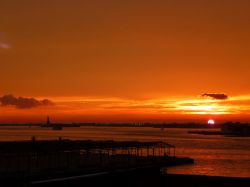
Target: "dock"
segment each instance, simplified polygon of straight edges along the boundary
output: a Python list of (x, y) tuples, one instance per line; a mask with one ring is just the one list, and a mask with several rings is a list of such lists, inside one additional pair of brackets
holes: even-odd
[(81, 141), (61, 140), (54, 141), (41, 141), (13, 142), (0, 142), (0, 185), (5, 185), (13, 182), (12, 186), (23, 184), (23, 185), (28, 184), (32, 186), (41, 185), (47, 186), (54, 183), (66, 183), (73, 180), (74, 181), (78, 179), (85, 180), (92, 178), (96, 178), (100, 177), (109, 178), (109, 176), (117, 175), (120, 173), (143, 173), (147, 172), (151, 173), (160, 173), (163, 167), (193, 163), (193, 159), (187, 158), (177, 158), (175, 155), (175, 146), (162, 142), (146, 142), (128, 141), (124, 142), (112, 141)]

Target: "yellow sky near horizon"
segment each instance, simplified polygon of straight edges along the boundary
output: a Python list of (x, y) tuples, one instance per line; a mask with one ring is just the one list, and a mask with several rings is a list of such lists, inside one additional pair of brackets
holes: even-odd
[(16, 108), (15, 105), (1, 106), (0, 109), (0, 123), (22, 122), (44, 122), (47, 116), (50, 116), (54, 122), (121, 122), (190, 122), (200, 122), (204, 123), (209, 119), (213, 119), (220, 123), (228, 121), (237, 121), (248, 122), (250, 113), (250, 95), (238, 96), (230, 97), (225, 100), (218, 100), (201, 96), (197, 97), (175, 98), (161, 98), (146, 100), (132, 100), (117, 98), (96, 98), (66, 97), (54, 97), (49, 99), (55, 104), (48, 106), (36, 106), (29, 108)]

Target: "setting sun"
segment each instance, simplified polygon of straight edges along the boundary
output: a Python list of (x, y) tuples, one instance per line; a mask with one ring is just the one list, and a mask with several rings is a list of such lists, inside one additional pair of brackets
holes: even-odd
[(209, 120), (208, 121), (208, 125), (214, 125), (215, 123), (215, 121), (211, 119)]

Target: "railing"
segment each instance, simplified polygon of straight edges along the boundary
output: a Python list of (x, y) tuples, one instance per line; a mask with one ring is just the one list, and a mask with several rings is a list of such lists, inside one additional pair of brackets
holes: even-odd
[(140, 147), (118, 148), (96, 149), (85, 149), (65, 151), (47, 152), (34, 152), (18, 154), (12, 153), (4, 153), (0, 154), (0, 174), (2, 177), (8, 175), (13, 175), (18, 174), (27, 175), (39, 173), (44, 172), (61, 171), (99, 169), (119, 167), (128, 167), (140, 164), (147, 164), (167, 160), (169, 157), (174, 156), (174, 148), (163, 146), (157, 147)]

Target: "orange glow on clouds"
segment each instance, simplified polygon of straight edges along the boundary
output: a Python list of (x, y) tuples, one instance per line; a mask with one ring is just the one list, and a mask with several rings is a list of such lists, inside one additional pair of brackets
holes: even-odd
[(97, 122), (103, 121), (112, 122), (120, 121), (120, 122), (141, 120), (146, 121), (175, 121), (196, 120), (205, 118), (212, 115), (217, 117), (220, 120), (227, 120), (232, 118), (248, 120), (243, 117), (250, 114), (250, 101), (249, 103), (250, 96), (234, 96), (236, 97), (231, 97), (227, 100), (218, 100), (198, 97), (196, 98), (188, 97), (190, 98), (172, 98), (164, 99), (166, 98), (145, 100), (133, 100), (116, 98), (70, 97), (56, 97), (48, 98), (56, 104), (53, 106), (48, 106), (31, 109), (17, 109), (13, 107), (0, 107), (0, 122), (15, 122), (15, 120), (21, 121), (39, 121), (44, 120), (44, 116), (51, 115), (56, 121), (65, 122), (84, 122), (88, 121)]

